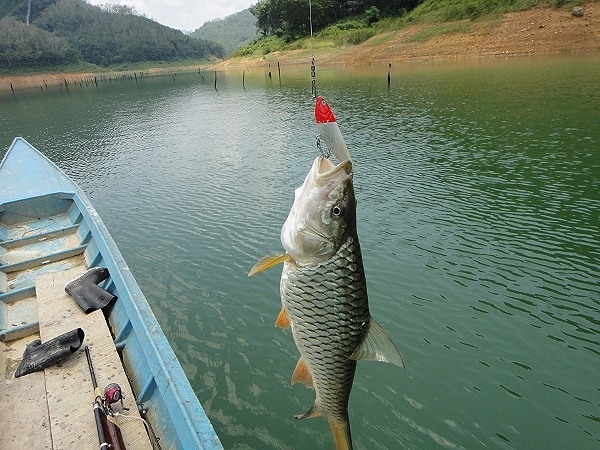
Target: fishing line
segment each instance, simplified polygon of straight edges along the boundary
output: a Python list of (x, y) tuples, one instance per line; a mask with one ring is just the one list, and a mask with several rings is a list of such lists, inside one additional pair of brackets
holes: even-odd
[(118, 412), (114, 412), (113, 415), (115, 417), (121, 417), (127, 419), (134, 419), (142, 421), (149, 435), (151, 435), (151, 442), (154, 448), (155, 443), (158, 449), (162, 450), (162, 447), (160, 446), (159, 439), (155, 434), (147, 420), (141, 417), (130, 415), (123, 414)]
[(317, 97), (316, 92), (316, 69), (314, 53), (313, 31), (312, 16), (312, 4), (311, 0), (309, 0), (309, 16), (310, 36), (311, 50), (313, 54), (311, 64), (311, 79), (312, 77), (311, 86), (311, 92), (314, 101)]

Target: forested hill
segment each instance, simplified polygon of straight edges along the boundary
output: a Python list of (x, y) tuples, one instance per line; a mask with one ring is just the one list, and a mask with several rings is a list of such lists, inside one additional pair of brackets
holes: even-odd
[(213, 41), (222, 44), (227, 54), (231, 53), (242, 45), (257, 39), (260, 36), (257, 29), (257, 18), (251, 13), (249, 9), (244, 10), (221, 19), (216, 19), (205, 23), (191, 34), (192, 37)]
[(81, 0), (33, 0), (27, 18), (27, 2), (0, 21), (0, 66), (9, 70), (17, 68), (57, 66), (81, 63), (90, 63), (100, 66), (148, 61), (174, 61), (188, 59), (203, 59), (213, 56), (224, 57), (225, 53), (223, 46), (206, 40), (193, 38), (185, 35), (180, 31), (162, 25), (145, 17), (137, 15), (133, 7), (115, 5), (93, 6)]

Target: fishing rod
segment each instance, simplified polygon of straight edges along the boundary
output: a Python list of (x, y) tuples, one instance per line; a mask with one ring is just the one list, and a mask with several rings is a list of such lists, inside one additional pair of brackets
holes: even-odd
[(96, 395), (94, 402), (93, 407), (100, 446), (100, 450), (106, 450), (110, 449), (119, 450), (126, 450), (120, 428), (108, 418), (107, 411), (110, 411), (110, 404), (123, 399), (120, 386), (115, 383), (109, 384), (105, 390), (104, 398), (99, 394), (97, 382), (89, 348), (87, 345), (84, 349), (86, 356), (91, 378), (93, 388)]

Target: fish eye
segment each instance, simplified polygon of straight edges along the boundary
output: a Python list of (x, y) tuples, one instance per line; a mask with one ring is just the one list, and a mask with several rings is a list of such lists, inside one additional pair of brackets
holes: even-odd
[(345, 210), (344, 206), (339, 204), (336, 204), (332, 206), (331, 211), (331, 216), (334, 218), (339, 218), (341, 217), (345, 214)]

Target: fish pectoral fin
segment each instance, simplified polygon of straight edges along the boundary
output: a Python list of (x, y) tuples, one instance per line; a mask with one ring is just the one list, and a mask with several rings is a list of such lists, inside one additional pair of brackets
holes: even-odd
[(294, 384), (297, 382), (303, 383), (306, 387), (310, 388), (314, 388), (313, 378), (309, 368), (304, 358), (300, 357), (298, 361), (294, 371), (292, 375), (291, 383)]
[(403, 359), (400, 353), (394, 344), (379, 324), (375, 320), (370, 318), (369, 329), (365, 337), (362, 342), (351, 355), (349, 359), (358, 360), (369, 360), (380, 361), (394, 364), (404, 369)]
[(252, 268), (248, 274), (248, 278), (249, 277), (257, 273), (270, 268), (278, 264), (291, 260), (291, 256), (287, 253), (282, 254), (271, 255), (261, 258)]
[(282, 307), (282, 308), (276, 320), (275, 325), (280, 328), (285, 329), (289, 328), (291, 324), (291, 322), (288, 315), (286, 310)]

